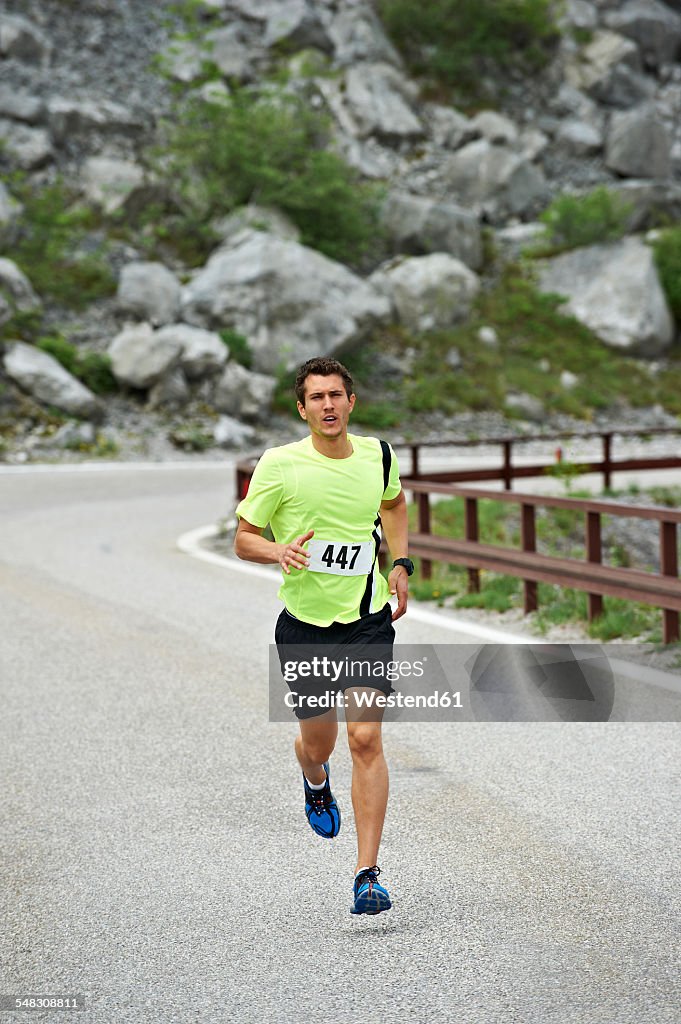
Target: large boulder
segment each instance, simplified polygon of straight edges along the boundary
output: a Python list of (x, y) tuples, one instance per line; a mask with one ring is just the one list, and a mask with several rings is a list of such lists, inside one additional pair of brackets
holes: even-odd
[(649, 68), (657, 70), (661, 65), (675, 61), (681, 49), (681, 16), (659, 0), (628, 0), (621, 7), (606, 14), (606, 22), (609, 27), (635, 41), (642, 52), (645, 65)]
[(121, 310), (158, 325), (170, 323), (176, 320), (180, 308), (181, 286), (174, 274), (161, 263), (154, 262), (136, 261), (124, 266), (121, 273), (117, 293), (117, 302)]
[(334, 47), (329, 35), (327, 26), (318, 5), (306, 0), (288, 0), (285, 4), (276, 5), (268, 17), (265, 29), (264, 42), (267, 47), (275, 45), (295, 50), (307, 48), (315, 48), (323, 52), (331, 53)]
[(392, 261), (378, 269), (371, 277), (371, 283), (388, 297), (393, 304), (398, 321), (409, 330), (417, 332), (449, 328), (466, 317), (470, 311), (471, 304), (480, 289), (479, 277), (459, 260), (444, 253), (434, 253), (429, 255)]
[(656, 117), (654, 106), (643, 106), (630, 111), (623, 111), (613, 114), (608, 132), (605, 159), (607, 167), (624, 177), (666, 179), (671, 175), (671, 141), (666, 130)]
[(142, 132), (145, 126), (142, 120), (125, 106), (108, 100), (78, 100), (54, 96), (48, 101), (48, 122), (53, 139), (59, 143), (65, 143), (73, 136), (87, 136), (93, 133), (134, 135)]
[(613, 106), (626, 108), (651, 97), (655, 90), (655, 83), (642, 73), (641, 57), (636, 43), (617, 33), (606, 30), (594, 32), (592, 40), (567, 63), (565, 73), (567, 83), (578, 90), (582, 90), (598, 101)]
[(0, 134), (5, 152), (13, 164), (23, 170), (34, 170), (42, 167), (53, 159), (53, 151), (49, 134), (43, 129), (2, 119), (0, 123)]
[(220, 239), (223, 245), (230, 242), (246, 228), (263, 231), (281, 238), (300, 242), (301, 233), (298, 227), (282, 212), (276, 208), (266, 207), (253, 203), (239, 207), (230, 214), (215, 221), (211, 226)]
[(167, 374), (179, 363), (183, 349), (181, 341), (175, 338), (164, 337), (161, 331), (155, 332), (148, 322), (127, 327), (114, 338), (108, 348), (112, 371), (117, 381), (133, 388), (144, 389), (152, 387)]
[(102, 411), (99, 401), (93, 393), (49, 354), (27, 343), (16, 341), (10, 345), (4, 357), (3, 363), (6, 374), (21, 388), (41, 403), (53, 406), (67, 413), (87, 418), (98, 418)]
[(477, 214), (454, 203), (434, 200), (401, 192), (392, 192), (387, 197), (381, 212), (381, 220), (394, 250), (404, 253), (419, 255), (435, 252), (444, 252), (456, 257), (475, 270), (480, 268), (483, 258), (480, 219)]
[(208, 31), (205, 37), (209, 50), (210, 60), (216, 64), (223, 76), (242, 83), (252, 80), (254, 72), (249, 50), (239, 24), (234, 24)]
[(342, 8), (334, 17), (329, 27), (328, 33), (334, 48), (335, 63), (342, 66), (348, 66), (363, 62), (390, 63), (400, 68), (401, 62), (400, 56), (384, 32), (382, 25), (374, 10), (368, 2), (348, 8)]
[(196, 380), (219, 371), (227, 361), (229, 351), (219, 334), (197, 327), (182, 323), (177, 323), (160, 328), (155, 335), (155, 341), (176, 343), (181, 346), (180, 367), (189, 380)]
[(23, 208), (21, 203), (16, 200), (7, 189), (4, 184), (0, 180), (0, 228), (4, 227), (16, 220)]
[(182, 320), (206, 328), (229, 327), (248, 338), (254, 357), (256, 369), (268, 371), (282, 362), (291, 367), (315, 355), (327, 355), (361, 342), (373, 326), (390, 320), (390, 304), (373, 287), (342, 265), (305, 246), (260, 232), (245, 231), (235, 239), (232, 247), (218, 249), (184, 290), (182, 300)]
[(86, 196), (90, 201), (99, 205), (107, 213), (112, 213), (124, 206), (126, 200), (135, 189), (141, 186), (144, 180), (144, 172), (141, 166), (136, 163), (113, 156), (102, 155), (89, 157), (84, 163), (81, 172), (81, 179)]
[(424, 134), (423, 126), (411, 107), (415, 97), (403, 75), (390, 65), (383, 63), (366, 63), (347, 68), (343, 86), (332, 82), (321, 83), (322, 91), (334, 115), (343, 131), (358, 138), (373, 136), (386, 144), (393, 145), (421, 138)]
[(3, 301), (3, 307), (6, 312), (1, 318), (4, 322), (19, 313), (39, 313), (42, 308), (42, 302), (33, 289), (30, 281), (12, 259), (0, 258), (0, 297)]
[(445, 164), (443, 174), (449, 186), (464, 205), (474, 205), (484, 209), (490, 220), (497, 223), (511, 216), (527, 216), (542, 207), (548, 199), (548, 187), (542, 171), (524, 156), (505, 146), (492, 144), (484, 138), (470, 143), (448, 158)]
[(232, 360), (225, 368), (214, 389), (212, 402), (216, 409), (231, 416), (249, 421), (267, 420), (276, 384), (276, 377), (251, 371)]
[(50, 51), (50, 43), (37, 26), (23, 16), (0, 13), (0, 55), (30, 63), (42, 63), (49, 59)]
[(589, 327), (609, 347), (648, 357), (657, 356), (669, 348), (674, 339), (674, 324), (657, 273), (651, 249), (637, 237), (630, 237), (620, 242), (581, 248), (558, 256), (541, 266), (539, 282), (542, 291), (562, 295), (567, 299), (563, 309)]
[(3, 83), (0, 87), (0, 116), (32, 124), (39, 122), (43, 118), (45, 111), (45, 105), (42, 98), (12, 88)]

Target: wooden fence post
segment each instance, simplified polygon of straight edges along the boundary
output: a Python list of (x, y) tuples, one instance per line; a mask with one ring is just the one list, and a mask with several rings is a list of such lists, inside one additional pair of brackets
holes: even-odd
[[(586, 512), (586, 543), (587, 561), (600, 564), (602, 560), (601, 529), (600, 512)], [(588, 593), (588, 618), (589, 622), (603, 614), (603, 598), (601, 594)]]
[[(536, 552), (535, 506), (523, 503), (521, 507), (521, 529), (522, 551), (527, 552)], [(538, 586), (537, 581), (529, 580), (524, 580), (524, 613), (528, 614), (537, 610), (538, 606)]]
[[(661, 571), (663, 575), (678, 578), (677, 524), (673, 522), (660, 521), (660, 553)], [(665, 643), (674, 643), (680, 640), (679, 626), (679, 611), (671, 609), (663, 609), (663, 638)]]
[[(479, 537), (478, 520), (478, 502), (476, 498), (471, 498), (465, 497), (465, 539), (468, 541), (478, 542)], [(480, 574), (478, 569), (474, 568), (468, 568), (468, 593), (480, 593)]]

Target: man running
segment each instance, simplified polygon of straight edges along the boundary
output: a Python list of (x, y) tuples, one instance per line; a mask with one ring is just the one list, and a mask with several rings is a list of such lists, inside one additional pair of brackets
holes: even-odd
[[(304, 440), (269, 449), (259, 459), (246, 496), (235, 509), (239, 519), (234, 548), (238, 557), (260, 563), (279, 563), (284, 575), (279, 595), (285, 606), (276, 624), (275, 639), (280, 653), (305, 645), (330, 644), (335, 651), (363, 649), (365, 644), (381, 645), (382, 658), (391, 653), (395, 634), (392, 622), (405, 614), (412, 563), (408, 558), (407, 509), (395, 455), (387, 442), (348, 433), (348, 422), (355, 403), (352, 378), (342, 363), (330, 358), (314, 358), (299, 367), (295, 384), (298, 412), (311, 431)], [(371, 715), (347, 713), (347, 732), (352, 761), (352, 801), (355, 814), (358, 852), (353, 891), (353, 914), (375, 914), (391, 908), (389, 893), (378, 881), (378, 854), (388, 798), (388, 771), (382, 747), (381, 714), (375, 706)], [(295, 741), (295, 752), (303, 773), (306, 815), (313, 830), (324, 838), (335, 838), (340, 828), (340, 811), (331, 791), (328, 760), (336, 744), (338, 729), (336, 709), (295, 708), (301, 730)], [(394, 561), (387, 583), (378, 568), (378, 551), (381, 525)], [(390, 683), (372, 679), (371, 694), (391, 692)], [(261, 536), (269, 522), (275, 540)], [(341, 684), (344, 691), (358, 684), (346, 679)], [(394, 613), (389, 602), (390, 594), (398, 596)]]

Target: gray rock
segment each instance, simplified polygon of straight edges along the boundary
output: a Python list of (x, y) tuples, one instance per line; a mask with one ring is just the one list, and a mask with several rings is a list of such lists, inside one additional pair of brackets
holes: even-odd
[(276, 378), (265, 374), (250, 371), (232, 360), (225, 368), (215, 387), (213, 394), (213, 404), (219, 412), (227, 413), (237, 418), (252, 421), (265, 421), (269, 414), (276, 384)]
[(409, 330), (417, 332), (448, 328), (467, 317), (473, 300), (478, 293), (480, 286), (478, 276), (459, 260), (444, 253), (434, 253), (429, 255), (396, 260), (383, 265), (370, 277), (370, 283), (390, 299), (395, 310), (398, 321)]
[(462, 364), (462, 359), (461, 354), (458, 348), (453, 347), (448, 350), (444, 360), (445, 364), (452, 369), (456, 370), (460, 368)]
[(496, 331), (493, 327), (483, 326), (477, 331), (477, 337), (481, 344), (489, 348), (497, 348), (499, 344), (498, 336)]
[(216, 64), (220, 71), (226, 78), (235, 80), (242, 83), (252, 81), (254, 73), (250, 50), (246, 45), (246, 41), (238, 24), (208, 31), (205, 37), (208, 48), (207, 57)]
[(221, 415), (214, 427), (213, 434), (215, 444), (221, 447), (238, 447), (253, 440), (255, 436), (255, 432), (254, 428), (246, 424), (240, 422), (232, 416)]
[(381, 210), (381, 220), (392, 245), (399, 252), (419, 255), (434, 252), (444, 252), (456, 257), (475, 270), (480, 268), (483, 258), (480, 219), (476, 214), (453, 203), (437, 201), (401, 192), (390, 192)]
[(222, 243), (228, 245), (245, 229), (259, 230), (283, 239), (295, 241), (300, 241), (300, 230), (285, 214), (274, 208), (260, 206), (256, 204), (251, 204), (237, 208), (229, 215), (214, 222), (212, 226)]
[(42, 167), (53, 158), (53, 151), (49, 135), (45, 130), (5, 120), (1, 120), (0, 125), (0, 133), (5, 151), (15, 165), (25, 170), (32, 170)]
[(600, 102), (619, 107), (627, 108), (651, 97), (655, 90), (655, 84), (641, 73), (642, 68), (639, 49), (633, 41), (619, 34), (605, 30), (600, 30), (595, 33), (592, 41), (567, 63), (565, 70), (565, 78), (568, 84), (577, 89), (582, 90)]
[(563, 9), (563, 16), (566, 23), (576, 28), (589, 30), (595, 29), (598, 23), (598, 13), (595, 6), (586, 0), (567, 0)]
[(539, 281), (542, 291), (566, 296), (564, 311), (586, 324), (607, 346), (645, 357), (655, 356), (669, 348), (674, 339), (674, 325), (656, 270), (652, 250), (637, 237), (630, 237), (621, 242), (578, 249), (558, 256), (541, 266)]
[(4, 83), (0, 88), (0, 117), (6, 117), (31, 124), (36, 124), (44, 117), (46, 108), (43, 100), (39, 97), (13, 89)]
[(119, 133), (136, 135), (143, 131), (145, 127), (143, 121), (126, 107), (108, 100), (78, 100), (55, 96), (48, 101), (48, 122), (53, 139), (59, 143), (64, 143), (73, 136), (86, 136), (96, 132), (107, 134)]
[(470, 120), (470, 127), (478, 135), (492, 143), (514, 146), (518, 139), (518, 128), (511, 119), (492, 110), (483, 110)]
[(617, 112), (612, 117), (608, 134), (605, 158), (606, 166), (624, 177), (665, 179), (669, 177), (671, 172), (671, 142), (663, 125), (657, 120), (654, 107), (650, 106), (642, 106), (630, 111)]
[(606, 14), (605, 20), (607, 25), (623, 35), (635, 41), (642, 52), (645, 65), (654, 70), (676, 59), (681, 48), (681, 17), (659, 0), (628, 0), (622, 7)]
[(88, 199), (102, 207), (105, 212), (112, 213), (124, 206), (126, 200), (137, 187), (141, 186), (144, 180), (144, 171), (137, 163), (111, 156), (102, 155), (90, 157), (84, 163), (81, 172), (81, 181)]
[(328, 28), (322, 16), (322, 10), (306, 0), (287, 0), (286, 4), (282, 4), (272, 11), (267, 20), (264, 39), (265, 46), (270, 47), (275, 44), (284, 45), (296, 50), (312, 47), (327, 53), (332, 53), (334, 48), (328, 32)]
[(410, 105), (410, 100), (403, 76), (388, 64), (365, 64), (351, 67), (347, 70), (345, 80), (345, 103), (354, 127), (354, 134), (361, 138), (372, 135), (389, 144), (419, 139), (424, 135), (424, 128)]
[(427, 104), (424, 108), (425, 119), (432, 139), (440, 147), (455, 150), (465, 143), (478, 137), (478, 131), (472, 128), (470, 120), (454, 108), (437, 104)]
[(600, 152), (603, 147), (603, 133), (586, 122), (571, 119), (562, 123), (556, 138), (556, 144), (573, 156), (590, 156)]
[(102, 411), (101, 406), (94, 394), (49, 354), (31, 345), (18, 341), (11, 344), (4, 357), (3, 363), (5, 371), (21, 388), (43, 404), (51, 405), (71, 414), (89, 418), (98, 418)]
[(182, 353), (182, 345), (178, 340), (159, 338), (160, 332), (155, 332), (148, 322), (127, 327), (114, 338), (108, 348), (108, 354), (111, 360), (112, 371), (117, 381), (134, 388), (143, 389), (151, 387), (179, 363)]
[(200, 77), (205, 63), (212, 55), (205, 47), (189, 40), (172, 40), (160, 56), (164, 70), (174, 79), (184, 84), (190, 84)]
[(20, 268), (12, 260), (5, 258), (0, 258), (0, 295), (4, 301), (6, 311), (5, 320), (18, 313), (39, 313), (42, 309), (42, 302), (33, 289), (30, 281)]
[(357, 6), (342, 8), (335, 16), (327, 30), (334, 49), (335, 62), (340, 66), (346, 66), (364, 62), (391, 64), (399, 68), (402, 64), (400, 56), (386, 35), (380, 21), (372, 7), (368, 3)]
[(549, 146), (549, 138), (545, 133), (537, 129), (530, 128), (521, 132), (518, 142), (518, 148), (527, 161), (533, 163), (546, 151)]
[(465, 146), (446, 161), (443, 170), (444, 177), (462, 203), (483, 206), (491, 221), (498, 222), (514, 215), (527, 216), (544, 205), (548, 197), (548, 187), (542, 171), (523, 156), (505, 147), (490, 144), (487, 140), (481, 139)]
[(643, 231), (660, 222), (674, 223), (681, 222), (681, 185), (673, 182), (664, 182), (645, 180), (634, 180), (630, 179), (613, 184), (608, 188), (633, 207), (627, 222), (627, 233)]
[(217, 333), (183, 323), (177, 323), (160, 328), (156, 333), (157, 341), (177, 343), (181, 346), (180, 367), (187, 378), (192, 381), (217, 372), (225, 365), (229, 354), (228, 348)]
[(545, 417), (545, 410), (543, 404), (539, 399), (524, 392), (517, 393), (508, 393), (505, 397), (505, 405), (508, 410), (521, 416), (526, 419), (537, 422), (543, 421)]
[(390, 319), (390, 304), (368, 284), (345, 267), (302, 245), (263, 233), (244, 231), (233, 249), (218, 249), (184, 290), (182, 298), (182, 320), (199, 326), (232, 328), (249, 339), (257, 370), (267, 370), (283, 361), (289, 367), (315, 355), (335, 353), (361, 342), (373, 327)]
[(162, 263), (138, 261), (130, 263), (123, 267), (120, 277), (117, 294), (117, 302), (121, 310), (158, 325), (170, 323), (177, 319), (180, 307), (181, 287), (176, 277)]
[(89, 446), (95, 444), (97, 433), (94, 424), (89, 422), (85, 423), (71, 420), (61, 426), (47, 439), (47, 445), (52, 448), (77, 448), (81, 446)]
[(373, 137), (359, 139), (351, 135), (346, 135), (337, 127), (334, 139), (335, 149), (349, 165), (357, 170), (363, 177), (373, 179), (388, 179), (400, 174), (400, 157), (394, 150), (384, 147)]
[(50, 51), (50, 46), (46, 37), (32, 22), (21, 16), (2, 13), (0, 17), (0, 55), (29, 63), (43, 63), (49, 59)]
[(176, 408), (185, 405), (189, 400), (191, 396), (186, 377), (181, 367), (173, 366), (149, 389), (147, 401), (148, 407), (152, 409), (161, 407)]
[(560, 375), (560, 384), (563, 389), (567, 390), (571, 390), (575, 387), (579, 380), (579, 377), (570, 371), (566, 370), (563, 370)]

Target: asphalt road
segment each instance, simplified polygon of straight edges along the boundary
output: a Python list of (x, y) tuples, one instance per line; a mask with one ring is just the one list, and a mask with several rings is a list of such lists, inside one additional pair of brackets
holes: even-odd
[[(87, 1009), (74, 1019), (85, 1022), (262, 1022), (531, 1024), (678, 1024), (681, 1002), (679, 954), (680, 729), (676, 723), (394, 723), (385, 727), (392, 791), (380, 862), (395, 908), (377, 919), (349, 915), (354, 854), (348, 752), (342, 736), (331, 764), (345, 826), (334, 843), (317, 839), (304, 822), (301, 781), (292, 753), (294, 723), (268, 723), (266, 665), (278, 601), (269, 580), (197, 561), (176, 549), (177, 536), (230, 510), (232, 473), (226, 466), (0, 473), (1, 867), (0, 994), (83, 994)], [(409, 617), (399, 623), (398, 640), (452, 643), (467, 637)], [(39, 1011), (29, 1019), (65, 1019)], [(5, 1012), (0, 1019), (25, 1020), (19, 1013)]]

